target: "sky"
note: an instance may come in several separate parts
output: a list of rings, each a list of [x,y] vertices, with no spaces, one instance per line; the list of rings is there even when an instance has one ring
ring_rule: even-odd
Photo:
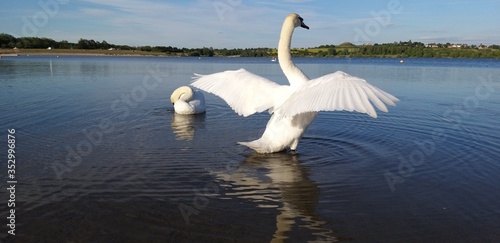
[[[300,14],[310,29],[297,29],[294,33],[292,47],[313,47],[326,44],[338,44],[345,42],[361,44],[388,43],[411,40],[425,43],[494,44],[500,44],[500,0],[478,0],[474,1],[454,0],[385,0],[381,1],[367,0],[338,0],[334,1],[318,0],[281,0],[271,1],[229,0],[187,0],[179,1],[141,0],[36,0],[30,1],[0,0],[0,33],[6,33],[18,37],[34,36],[51,38],[57,41],[65,40],[76,42],[82,38],[122,45],[139,46],[149,45],[153,46],[235,48],[276,47],[282,23],[285,17],[292,12]]]

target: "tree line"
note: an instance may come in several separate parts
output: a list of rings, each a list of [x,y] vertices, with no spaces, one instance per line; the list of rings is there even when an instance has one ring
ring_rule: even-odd
[[[500,58],[500,45],[494,45],[488,46],[481,45],[480,46],[463,44],[459,45],[447,43],[430,44],[426,45],[420,42],[414,42],[410,41],[379,44],[367,45],[357,45],[347,42],[342,43],[339,45],[323,45],[311,48],[300,48],[292,49],[292,55],[299,57],[392,57],[405,58],[412,57],[435,58]],[[81,38],[77,43],[72,43],[66,40],[58,41],[49,38],[39,37],[23,37],[17,38],[11,35],[2,33],[0,36],[0,48],[47,49],[45,48],[64,49],[78,49],[93,50],[97,49],[108,50],[134,50],[148,52],[163,53],[164,55],[187,56],[230,56],[253,57],[269,57],[277,55],[277,50],[273,48],[255,48],[215,49],[211,47],[195,48],[181,48],[169,46],[138,46],[118,45],[102,41],[96,41],[92,39],[85,39]]]

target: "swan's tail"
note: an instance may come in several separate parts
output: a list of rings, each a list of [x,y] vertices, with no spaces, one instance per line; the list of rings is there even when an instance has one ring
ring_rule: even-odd
[[[277,146],[264,138],[261,138],[256,140],[248,142],[238,142],[238,144],[246,146],[254,150],[258,153],[272,153],[279,152],[284,150],[288,147],[286,146],[280,146],[282,145]]]
[[[274,151],[271,151],[269,147],[265,144],[267,143],[262,142],[261,139],[257,139],[259,140],[256,140],[248,142],[238,142],[238,144],[246,146],[254,150],[259,153],[271,153]]]

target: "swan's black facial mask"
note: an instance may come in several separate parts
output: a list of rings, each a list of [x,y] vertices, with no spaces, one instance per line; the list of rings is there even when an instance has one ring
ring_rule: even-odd
[[[303,18],[301,17],[299,17],[299,19],[301,23],[301,25],[299,25],[303,28],[308,29],[310,28],[303,22]]]

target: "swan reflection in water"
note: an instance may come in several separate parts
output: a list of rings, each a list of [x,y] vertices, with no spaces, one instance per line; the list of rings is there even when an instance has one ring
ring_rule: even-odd
[[[273,154],[255,154],[248,156],[246,160],[235,169],[228,168],[223,172],[213,172],[216,179],[220,181],[221,186],[227,188],[225,195],[231,198],[237,197],[255,202],[261,208],[276,208],[279,212],[276,218],[276,230],[273,236],[273,242],[280,242],[288,238],[288,235],[297,222],[303,222],[301,226],[309,229],[316,238],[314,240],[329,242],[336,241],[332,230],[323,227],[327,222],[320,220],[316,213],[316,209],[319,198],[319,189],[316,183],[308,178],[308,170],[302,166],[298,158],[298,155],[285,153],[275,153]]]
[[[185,140],[190,141],[194,139],[196,129],[204,129],[205,119],[205,113],[194,115],[188,115],[178,114],[174,112],[172,115],[172,119],[171,124],[172,130],[175,135],[177,140]]]

